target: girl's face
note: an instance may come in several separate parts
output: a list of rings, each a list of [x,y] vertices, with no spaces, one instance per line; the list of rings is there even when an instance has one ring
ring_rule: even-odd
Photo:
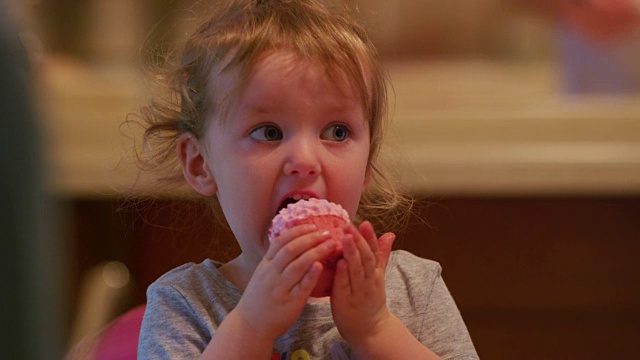
[[[204,160],[215,182],[216,193],[226,218],[242,249],[244,258],[257,265],[268,248],[267,234],[272,219],[288,199],[304,197],[323,198],[342,205],[354,218],[367,180],[370,139],[368,123],[358,95],[344,77],[330,77],[321,65],[303,60],[290,52],[272,52],[256,64],[238,99],[230,105],[224,122],[214,115],[207,119],[209,125],[200,142],[204,149]],[[215,89],[228,93],[237,79],[237,72],[232,71],[213,78],[216,82]]]

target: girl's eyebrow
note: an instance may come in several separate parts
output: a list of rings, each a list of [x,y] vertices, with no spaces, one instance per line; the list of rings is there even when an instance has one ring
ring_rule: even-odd
[[[247,107],[247,110],[253,113],[257,113],[259,114],[263,113],[267,113],[271,112],[268,106],[258,105],[253,104],[249,104]]]
[[[240,104],[244,111],[253,114],[269,114],[277,111],[282,106],[286,107],[286,105],[279,104],[281,105],[266,101],[245,101]],[[331,101],[330,103],[326,103],[323,110],[329,113],[348,113],[353,111],[353,108],[360,105],[351,101],[354,101],[350,99],[341,99],[337,101]]]

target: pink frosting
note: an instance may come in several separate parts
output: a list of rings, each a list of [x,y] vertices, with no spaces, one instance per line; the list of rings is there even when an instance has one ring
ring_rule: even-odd
[[[330,215],[342,218],[347,222],[349,222],[349,216],[346,210],[338,204],[330,202],[324,199],[318,199],[312,198],[308,200],[301,200],[295,203],[290,204],[285,208],[281,209],[272,221],[272,225],[269,231],[269,239],[271,240],[283,231],[290,227],[295,221],[314,216],[321,216]]]

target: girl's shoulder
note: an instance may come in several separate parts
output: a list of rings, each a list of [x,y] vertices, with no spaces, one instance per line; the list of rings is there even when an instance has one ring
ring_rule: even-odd
[[[221,263],[208,259],[207,259],[199,263],[189,262],[172,269],[160,276],[153,284],[167,284],[182,283],[201,280],[204,277],[217,277],[219,273],[217,270],[221,265]]]
[[[418,311],[422,308],[426,308],[430,300],[433,290],[438,284],[442,282],[441,275],[442,268],[438,262],[431,260],[419,257],[407,251],[401,250],[392,251],[386,271],[385,280],[388,296],[392,301],[392,303],[401,304],[414,308]]]
[[[186,298],[206,298],[212,296],[225,298],[226,301],[235,302],[241,295],[241,291],[226,279],[217,269],[223,264],[213,260],[207,259],[200,263],[186,263],[171,270],[161,276],[153,283],[149,286],[148,295],[152,292],[157,291],[166,292],[169,288],[171,292],[177,293]]]
[[[401,273],[406,276],[419,275],[422,280],[424,281],[426,275],[430,275],[435,277],[439,277],[442,270],[441,266],[438,262],[415,255],[405,250],[394,250],[391,254],[387,268],[387,273]]]

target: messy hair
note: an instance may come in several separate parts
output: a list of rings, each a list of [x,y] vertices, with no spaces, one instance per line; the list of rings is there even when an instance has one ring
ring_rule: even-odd
[[[184,182],[176,152],[176,144],[182,134],[190,133],[200,140],[206,129],[208,115],[215,114],[223,118],[230,101],[221,94],[214,94],[216,87],[209,84],[213,70],[224,72],[233,69],[241,75],[232,96],[238,94],[256,64],[269,52],[281,50],[291,52],[301,59],[317,62],[323,66],[331,77],[344,73],[359,96],[370,130],[370,148],[368,162],[369,183],[361,197],[356,220],[366,219],[372,222],[378,231],[396,230],[396,225],[406,223],[413,201],[397,190],[381,169],[378,160],[382,142],[387,103],[387,76],[379,60],[377,51],[364,30],[349,14],[347,6],[328,7],[315,0],[231,0],[214,10],[205,22],[190,36],[177,56],[166,60],[155,78],[161,82],[167,92],[141,109],[140,116],[145,124],[144,145],[139,157],[144,169],[160,170],[164,180],[175,182]],[[228,227],[214,195],[212,204],[217,220]]]

